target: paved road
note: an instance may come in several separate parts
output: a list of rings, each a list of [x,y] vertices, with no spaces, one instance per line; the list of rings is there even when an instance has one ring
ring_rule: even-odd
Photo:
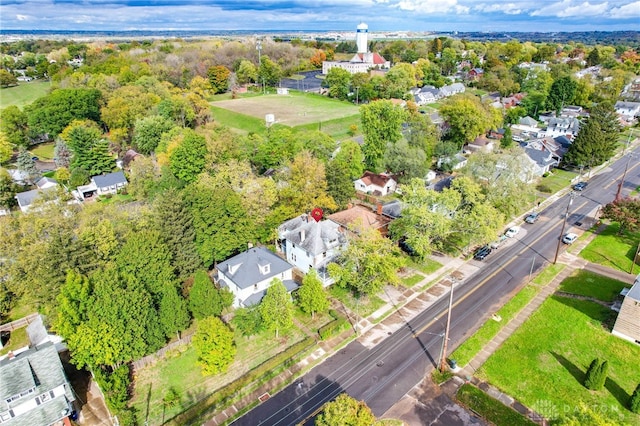
[[[357,341],[351,343],[301,378],[233,423],[235,425],[294,425],[313,415],[325,402],[346,391],[352,396],[367,403],[377,417],[382,415],[426,376],[436,363],[441,349],[448,297],[443,297],[372,349],[368,349]],[[541,217],[535,224],[522,226],[520,233],[505,245],[487,257],[477,274],[454,286],[454,299],[450,332],[449,353],[478,327],[525,283],[529,275],[553,261],[564,217],[569,206],[565,233],[579,228],[578,223],[586,230],[598,207],[611,201],[614,197],[625,166],[629,165],[623,189],[623,196],[640,185],[639,165],[636,158],[628,162],[626,157],[620,159],[591,179],[588,187],[569,203],[570,195],[561,196],[541,212]],[[559,250],[566,249],[562,243]]]

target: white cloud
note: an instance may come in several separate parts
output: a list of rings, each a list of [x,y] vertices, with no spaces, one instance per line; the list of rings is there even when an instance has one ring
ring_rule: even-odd
[[[30,17],[26,15],[18,14],[17,13],[16,18],[19,21],[26,21],[30,19]]]
[[[640,1],[636,1],[625,5],[611,9],[609,16],[615,19],[621,19],[640,18]]]
[[[597,16],[602,16],[608,11],[608,2],[605,2],[597,4],[591,4],[590,2],[576,3],[572,0],[563,0],[563,1],[552,4],[539,9],[531,13],[531,16],[553,16],[561,18]]]
[[[460,5],[457,0],[433,0],[429,1],[419,0],[402,0],[397,3],[396,7],[402,10],[412,11],[427,14],[448,13],[465,14],[469,12],[470,8],[467,6]]]
[[[474,7],[473,10],[485,13],[501,12],[506,14],[513,15],[517,15],[525,12],[521,5],[513,3],[493,3],[489,4],[483,3]]]

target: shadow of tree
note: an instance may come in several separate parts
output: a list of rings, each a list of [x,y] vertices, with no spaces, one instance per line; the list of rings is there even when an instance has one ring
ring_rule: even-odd
[[[605,387],[616,399],[622,406],[626,408],[629,401],[630,395],[622,388],[618,385],[616,381],[607,376],[605,383]]]
[[[585,376],[586,378],[585,372],[576,365],[562,355],[552,351],[550,353],[554,356],[559,363],[571,374],[580,385],[584,385]]]
[[[588,316],[594,320],[605,324],[610,318],[612,314],[615,315],[617,314],[609,308],[588,300],[582,300],[563,296],[556,294],[551,297],[559,302]]]

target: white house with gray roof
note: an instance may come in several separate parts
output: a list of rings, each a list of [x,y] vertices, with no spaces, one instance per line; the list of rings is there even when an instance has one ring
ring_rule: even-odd
[[[281,280],[289,292],[299,288],[293,280],[293,267],[274,253],[263,247],[253,247],[217,265],[217,280],[218,284],[229,289],[234,295],[234,307],[247,307],[259,303],[262,299],[271,285],[274,278]]]
[[[331,284],[335,281],[328,275],[327,266],[347,244],[346,236],[341,232],[339,224],[329,220],[317,221],[307,214],[303,214],[282,224],[278,229],[278,250],[284,254],[288,262],[306,274],[314,268],[325,287]]]
[[[24,351],[10,355],[0,361],[0,425],[5,426],[42,426],[50,425],[68,418],[73,412],[72,404],[75,399],[70,385],[66,377],[57,351],[51,341],[41,345],[32,347]]]
[[[36,182],[37,189],[32,190],[19,193],[16,194],[15,197],[18,203],[20,210],[25,213],[29,212],[32,208],[36,200],[40,200],[44,203],[49,202],[53,202],[57,200],[58,183],[53,179],[44,177]]]
[[[90,184],[77,187],[78,194],[83,199],[93,196],[95,194],[100,195],[115,194],[125,187],[128,183],[127,179],[122,171],[118,171],[102,175],[92,176]]]

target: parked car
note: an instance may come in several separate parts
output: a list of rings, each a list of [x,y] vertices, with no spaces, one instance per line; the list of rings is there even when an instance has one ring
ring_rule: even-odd
[[[492,250],[490,246],[486,245],[477,250],[474,254],[474,259],[481,261],[485,258],[490,254]]]
[[[412,246],[408,244],[405,238],[402,238],[398,243],[399,248],[404,251],[404,252],[410,256],[414,256],[417,254],[416,253]]]
[[[504,235],[509,238],[513,238],[514,237],[519,233],[521,227],[515,226],[508,228]]]
[[[580,181],[582,182],[579,182],[573,186],[573,189],[577,191],[582,191],[587,187],[588,183],[589,182]]]
[[[507,239],[508,238],[504,235],[500,235],[498,239],[494,241],[489,245],[491,249],[498,249]]]
[[[577,240],[578,236],[574,233],[568,233],[564,235],[562,239],[562,242],[566,244],[570,244],[574,243]]]
[[[539,213],[537,212],[532,212],[525,218],[525,222],[531,224],[535,223],[538,219],[539,217]]]

